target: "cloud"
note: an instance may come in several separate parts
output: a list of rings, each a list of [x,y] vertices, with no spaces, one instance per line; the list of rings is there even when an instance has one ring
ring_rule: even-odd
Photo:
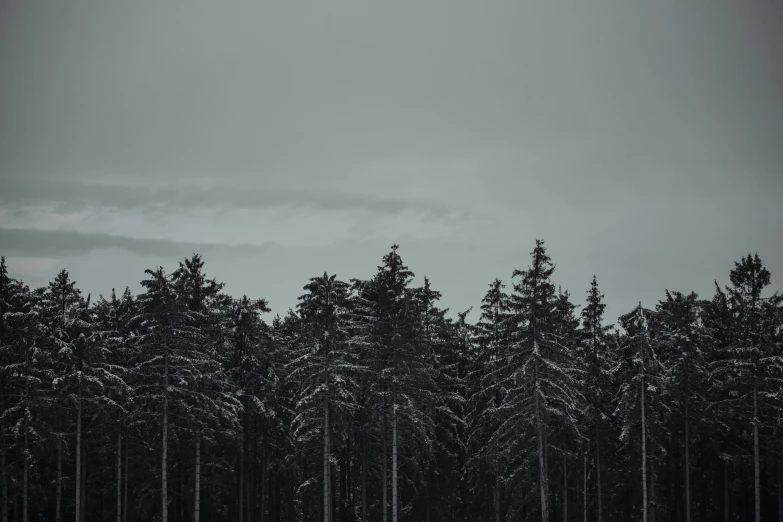
[[[230,244],[183,242],[160,239],[149,239],[99,233],[88,233],[65,230],[44,230],[13,228],[0,228],[0,244],[4,255],[24,257],[56,258],[80,255],[90,251],[109,248],[119,248],[136,254],[161,257],[169,260],[183,258],[195,253],[217,252],[228,255],[252,255],[264,252],[273,246],[273,243],[253,244]]]
[[[384,197],[347,191],[312,190],[277,187],[264,188],[243,186],[231,186],[157,185],[138,186],[100,182],[66,181],[20,177],[4,181],[0,197],[0,202],[22,205],[26,204],[55,203],[62,210],[78,209],[86,205],[101,206],[117,209],[166,208],[194,208],[251,209],[278,207],[330,211],[364,211],[376,214],[399,214],[407,210],[413,210],[424,218],[435,219],[457,215],[466,216],[467,211],[441,202],[421,199]]]

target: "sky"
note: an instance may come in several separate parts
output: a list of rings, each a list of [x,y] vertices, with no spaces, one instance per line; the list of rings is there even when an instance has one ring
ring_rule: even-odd
[[[543,238],[556,268],[554,278],[581,305],[594,273],[606,298],[608,323],[640,302],[652,308],[668,288],[712,296],[714,280],[727,285],[729,272],[744,254],[757,253],[772,274],[771,291],[783,289],[783,3],[770,1],[624,1],[422,0],[170,1],[0,0],[0,254],[7,256],[10,273],[33,287],[45,285],[64,267],[84,293],[108,295],[113,288],[139,291],[144,269],[161,265],[170,270],[194,252],[203,254],[207,275],[222,280],[231,295],[268,299],[274,315],[295,306],[309,278],[327,272],[343,279],[371,277],[394,242],[420,285],[426,275],[452,316],[472,306],[471,323],[491,280],[501,278],[511,287],[513,269],[526,269],[537,238]]]

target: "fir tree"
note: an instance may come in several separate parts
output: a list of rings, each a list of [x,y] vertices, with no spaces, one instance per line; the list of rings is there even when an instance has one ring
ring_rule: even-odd
[[[325,273],[322,277],[311,278],[309,284],[303,288],[308,292],[300,297],[299,310],[305,329],[306,340],[302,345],[302,350],[291,363],[292,369],[290,377],[298,382],[301,390],[297,399],[294,435],[299,443],[306,445],[320,434],[322,447],[323,521],[328,522],[332,519],[331,490],[332,434],[335,424],[343,426],[357,409],[355,376],[357,369],[355,362],[355,354],[348,343],[345,321],[349,285]]]

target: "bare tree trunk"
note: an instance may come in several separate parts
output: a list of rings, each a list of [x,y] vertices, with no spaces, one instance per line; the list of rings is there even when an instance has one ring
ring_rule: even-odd
[[[324,436],[323,459],[323,504],[324,522],[329,522],[330,518],[330,501],[329,460],[329,419],[328,402],[325,398],[324,405]]]
[[[239,483],[238,514],[238,521],[243,522],[245,511],[245,446],[245,417],[243,414],[242,420],[239,455]]]
[[[246,496],[246,522],[253,522],[253,517],[255,509],[256,491],[256,460],[257,455],[256,448],[256,436],[255,423],[252,419],[248,419],[248,423],[250,427],[249,432],[249,437],[246,433],[246,455],[249,455],[248,463],[246,465],[246,478],[245,482]]]
[[[56,493],[55,516],[55,522],[61,522],[62,489],[62,447],[61,442],[58,438],[57,445],[57,474]],[[3,522],[8,522],[5,518]]]
[[[500,479],[499,464],[497,461],[495,464],[495,479],[494,498],[495,518],[495,522],[500,522]],[[497,459],[497,453],[496,456]]]
[[[753,416],[754,455],[754,490],[755,512],[755,522],[761,522],[760,511],[760,474],[759,441],[759,431],[758,427],[759,421],[758,417],[757,390],[757,383],[754,381],[753,398],[753,405],[754,409]]]
[[[269,488],[268,484],[269,480],[268,473],[268,461],[267,434],[265,424],[262,424],[262,465],[261,488],[261,522],[266,522],[267,520],[266,512],[269,501]],[[270,514],[269,519],[271,519],[271,507],[270,510]]]
[[[82,487],[81,467],[82,463],[81,455],[82,417],[82,397],[81,382],[80,380],[78,393],[77,416],[76,449],[75,492],[75,518],[76,522],[80,522],[82,518],[81,516],[82,508],[82,497],[81,493]]]
[[[397,413],[396,392],[395,394],[392,415],[392,522],[398,522],[398,454],[397,431]]]
[[[563,487],[564,485],[564,516],[563,521],[566,522],[568,521],[568,486],[567,463],[567,457],[565,453],[563,453],[563,468],[564,482]]]
[[[655,448],[654,441],[651,441],[650,448],[650,506],[649,508],[650,522],[656,522],[656,509],[655,470]]]
[[[25,429],[24,443],[23,476],[23,500],[22,505],[23,509],[22,518],[23,522],[28,522],[28,489],[29,467],[29,438],[28,433],[29,429],[28,425],[29,411],[29,405],[26,404],[25,411],[25,423],[24,421]],[[29,384],[28,384],[25,401],[28,403],[29,397]]]
[[[124,483],[124,491],[123,518],[123,522],[128,522],[128,506],[129,502],[128,489],[129,463],[129,444],[128,438],[126,435],[125,448]]]
[[[783,471],[781,468],[781,462],[779,458],[777,463],[778,493],[777,497],[778,503],[778,518],[779,522],[783,522]]]
[[[686,385],[685,408],[685,461],[686,501],[686,522],[691,522],[691,509],[690,486],[690,467],[689,436],[689,401],[687,388],[687,384]],[[687,373],[686,375],[686,383],[687,383]]]
[[[86,502],[86,486],[87,482],[86,457],[87,454],[86,451],[82,451],[81,471],[82,477],[81,500],[82,509],[81,510],[81,522],[85,522],[87,509]]]
[[[642,508],[643,514],[643,522],[648,522],[648,501],[647,497],[648,493],[647,486],[647,471],[646,462],[647,458],[646,451],[646,430],[645,407],[645,385],[643,376],[642,375],[641,392],[641,419],[642,441],[642,482],[643,504]]]
[[[13,501],[14,509],[14,516],[13,518],[14,522],[20,520],[19,511],[20,506],[18,488],[19,490],[18,479],[14,477],[13,482],[13,491],[14,503]]]
[[[2,490],[2,522],[8,522],[9,509],[8,500],[8,484],[7,463],[5,442],[5,438],[3,434],[4,442],[0,466],[2,469],[0,479]],[[3,420],[2,425],[2,433],[5,434],[5,424]]]
[[[193,522],[200,522],[201,496],[200,498],[201,492],[200,488],[201,482],[201,440],[200,433],[197,433],[196,442],[196,453],[195,472],[194,495],[194,501]]]
[[[164,366],[163,415],[162,438],[161,476],[161,518],[162,522],[168,522],[168,489],[167,470],[168,438],[168,346],[166,341],[164,341]]]
[[[387,491],[388,487],[387,481],[388,471],[388,453],[386,437],[386,419],[384,418],[383,447],[383,465],[382,488],[383,488],[382,499],[383,506],[382,511],[382,522],[387,522],[388,518],[387,515],[388,507],[388,495]]]
[[[601,475],[600,454],[599,447],[598,434],[598,430],[596,427],[595,454],[596,478],[597,486],[596,484],[597,492],[597,518],[598,522],[602,522],[602,498]]]
[[[535,396],[535,411],[538,439],[539,478],[540,497],[541,509],[541,518],[542,522],[548,522],[549,516],[547,482],[546,467],[544,449],[544,435],[540,411],[538,383],[536,383],[536,388],[534,392]]]
[[[122,420],[119,424],[117,444],[118,444],[117,449],[117,522],[122,522],[122,450]]]
[[[361,477],[362,485],[361,484],[362,492],[362,522],[367,522],[367,489],[366,485],[367,471],[367,438],[365,434],[362,443],[362,479]]]
[[[728,462],[724,460],[724,518],[725,522],[729,522],[730,517],[729,514],[729,496],[728,473]]]
[[[583,522],[587,522],[588,505],[587,498],[587,480],[588,458],[586,451],[583,457]]]

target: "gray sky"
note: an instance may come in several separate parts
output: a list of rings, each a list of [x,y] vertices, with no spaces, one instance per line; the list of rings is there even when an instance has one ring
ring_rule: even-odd
[[[393,242],[420,282],[426,274],[454,312],[478,305],[493,277],[509,281],[513,268],[526,268],[535,238],[544,238],[556,267],[556,280],[582,304],[593,272],[607,297],[610,323],[640,300],[651,307],[667,288],[712,295],[712,281],[728,282],[728,272],[742,255],[757,251],[772,273],[773,289],[783,290],[783,6],[780,2],[584,1],[458,0],[152,1],[0,0],[0,252],[9,257],[11,274],[39,287],[65,267],[85,292],[108,294],[112,287],[138,290],[144,269],[160,264],[170,269],[194,251],[204,254],[208,274],[226,282],[230,294],[269,298],[274,314],[293,306],[308,278],[327,271],[343,279],[370,277]]]

